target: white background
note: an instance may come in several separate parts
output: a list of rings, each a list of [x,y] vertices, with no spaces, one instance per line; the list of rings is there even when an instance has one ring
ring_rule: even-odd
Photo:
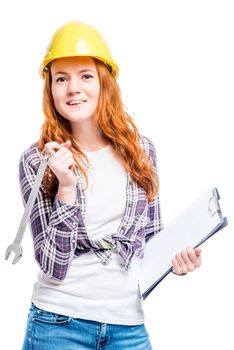
[[[222,210],[229,220],[229,226],[202,245],[202,267],[184,278],[170,274],[144,303],[147,327],[154,349],[167,350],[171,349],[190,350],[200,349],[227,350],[234,348],[233,332],[234,296],[233,281],[233,178],[233,129],[231,125],[234,113],[234,52],[233,45],[234,23],[233,1],[184,0],[152,1],[78,1],[22,1],[6,1],[0,8],[1,85],[1,234],[0,257],[1,295],[0,303],[1,317],[0,349],[17,350],[21,348],[33,283],[39,268],[34,261],[31,237],[28,228],[23,243],[24,254],[17,265],[12,265],[13,254],[8,261],[4,260],[5,250],[14,238],[23,213],[23,209],[18,180],[18,162],[22,152],[38,139],[43,118],[41,107],[42,83],[38,71],[50,39],[56,29],[68,21],[77,19],[95,26],[105,37],[120,68],[119,83],[128,112],[133,116],[141,133],[151,138],[157,149],[159,173],[161,184],[160,190],[164,225],[168,223],[199,194],[205,189],[217,187],[220,193]]]

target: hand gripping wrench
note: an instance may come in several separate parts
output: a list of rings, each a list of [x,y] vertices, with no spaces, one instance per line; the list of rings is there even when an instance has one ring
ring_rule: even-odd
[[[29,198],[25,207],[24,213],[19,226],[15,239],[12,244],[9,245],[6,251],[5,256],[5,260],[7,260],[12,252],[16,253],[12,263],[12,264],[16,264],[22,256],[23,254],[23,250],[21,246],[21,243],[26,229],[27,223],[29,218],[40,186],[43,176],[45,172],[48,161],[54,156],[56,152],[54,151],[49,155],[45,155],[43,151],[40,164],[33,187],[32,186],[31,192]]]

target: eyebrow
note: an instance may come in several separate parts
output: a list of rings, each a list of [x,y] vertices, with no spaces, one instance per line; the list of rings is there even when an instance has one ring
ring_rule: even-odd
[[[88,71],[95,73],[92,69],[82,69],[84,70],[80,70],[79,73],[90,72]],[[55,75],[60,74],[68,74],[68,73],[63,71],[59,71],[55,73]]]

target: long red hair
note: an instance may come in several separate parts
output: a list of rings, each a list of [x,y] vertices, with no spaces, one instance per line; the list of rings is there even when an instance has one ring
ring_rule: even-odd
[[[100,91],[98,105],[94,118],[94,122],[96,122],[102,133],[104,140],[111,145],[114,153],[122,163],[126,170],[137,184],[144,189],[147,195],[148,203],[151,202],[158,191],[159,185],[159,180],[156,172],[144,151],[139,143],[140,135],[133,119],[124,109],[119,87],[115,79],[104,64],[100,60],[94,59],[100,83]],[[42,151],[47,142],[56,141],[60,144],[70,139],[71,143],[70,150],[73,154],[75,162],[84,176],[86,181],[86,185],[88,185],[88,179],[86,171],[80,160],[82,155],[88,161],[85,155],[74,142],[69,121],[60,115],[55,108],[51,91],[51,73],[49,68],[44,74],[43,107],[45,120],[41,128],[41,134],[38,143],[39,150]],[[48,166],[43,179],[44,187],[48,196],[55,196],[58,188],[58,179]]]

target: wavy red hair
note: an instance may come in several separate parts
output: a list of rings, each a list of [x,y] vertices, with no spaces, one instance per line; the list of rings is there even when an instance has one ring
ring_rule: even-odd
[[[137,184],[144,189],[147,195],[148,203],[151,202],[158,191],[159,185],[159,179],[150,159],[145,153],[140,144],[140,135],[133,119],[124,109],[119,87],[115,79],[107,68],[101,61],[94,59],[100,83],[100,92],[97,110],[94,117],[94,121],[99,127],[102,133],[104,140],[111,145],[114,153],[122,163],[126,170]],[[52,141],[56,141],[60,144],[70,139],[71,143],[70,149],[73,154],[75,162],[85,177],[87,187],[88,179],[86,171],[81,161],[81,156],[85,157],[88,162],[88,160],[85,155],[79,148],[73,139],[69,121],[60,115],[55,108],[51,91],[51,73],[49,68],[44,74],[43,107],[45,120],[41,128],[41,134],[38,143],[39,150],[42,151],[46,143]],[[58,188],[58,182],[57,178],[48,166],[43,179],[44,187],[48,196],[55,196]]]

